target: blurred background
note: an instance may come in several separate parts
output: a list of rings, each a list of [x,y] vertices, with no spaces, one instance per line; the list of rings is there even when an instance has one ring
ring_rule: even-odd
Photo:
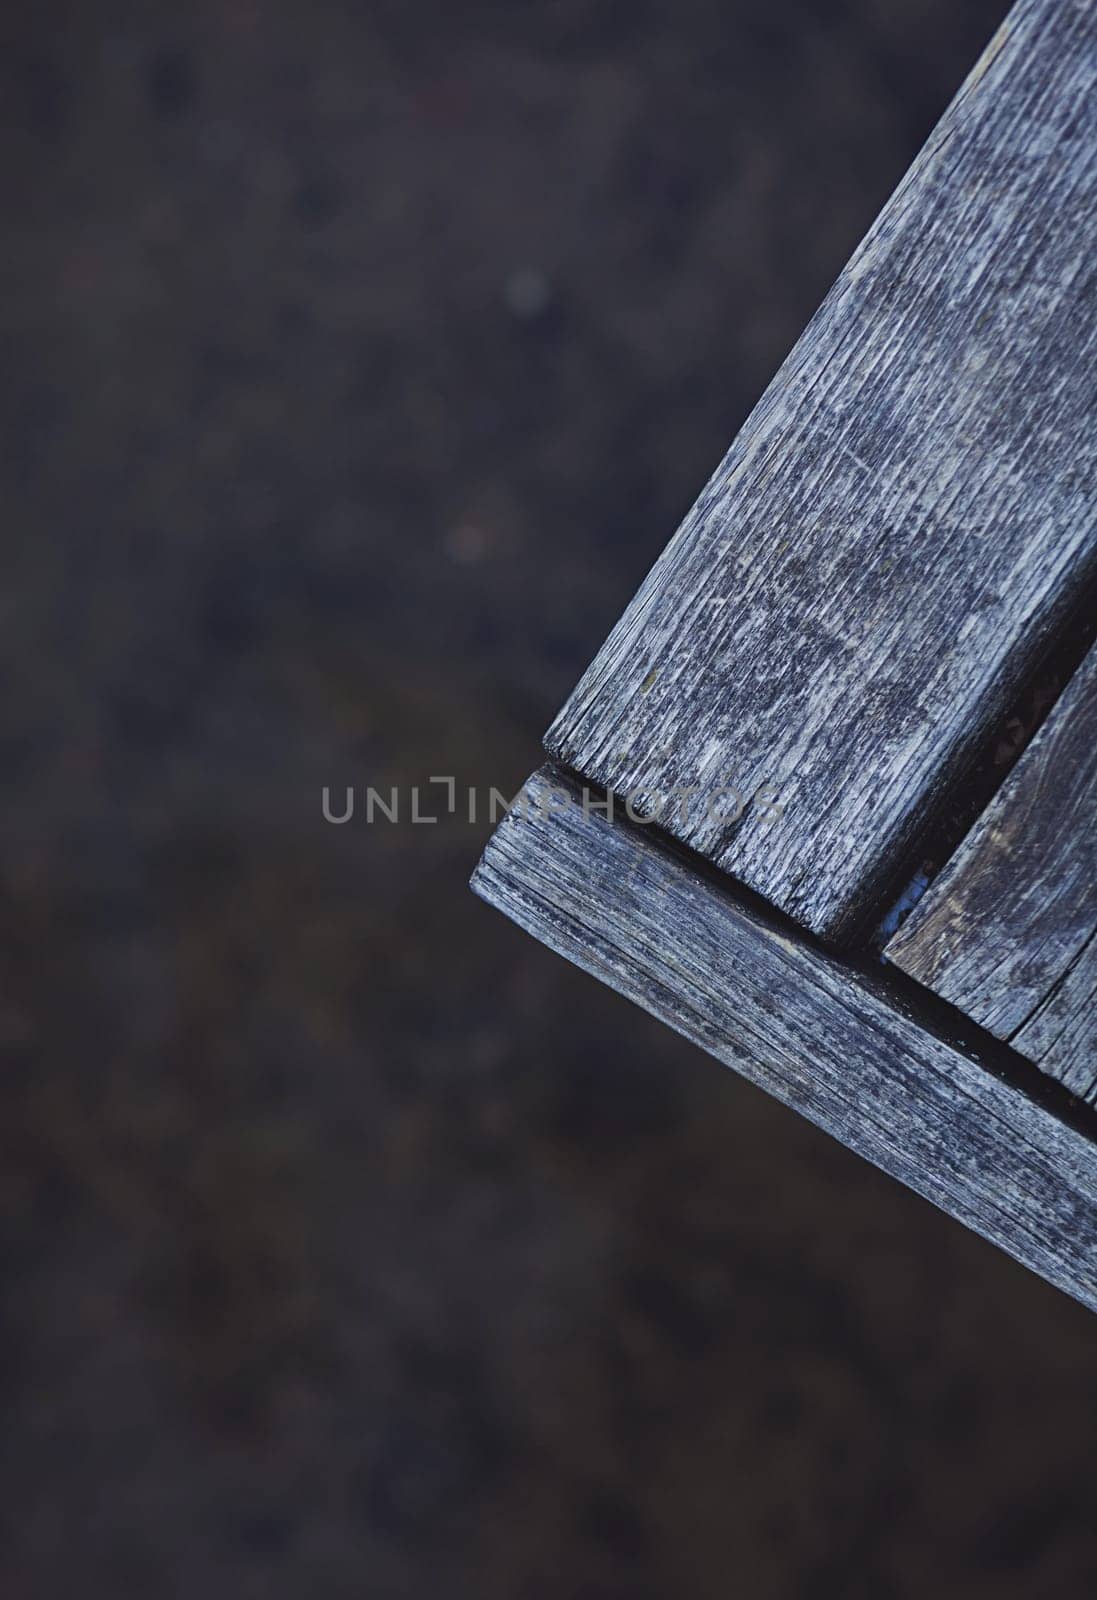
[[[3,826],[0,836],[0,1249],[3,1265],[0,1593],[7,1600],[84,1596],[420,1600],[725,1600],[732,1596],[1085,1600],[1097,1591],[1097,1354],[1087,1313],[509,926],[466,891],[487,825],[326,824],[320,789],[420,784],[436,773],[511,794],[538,761],[540,735],[1000,19],[1000,0],[374,0],[137,0],[7,7],[0,28],[6,241],[2,256]]]

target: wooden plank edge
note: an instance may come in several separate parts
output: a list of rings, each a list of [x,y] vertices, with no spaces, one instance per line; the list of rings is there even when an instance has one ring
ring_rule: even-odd
[[[698,866],[642,829],[596,810],[575,780],[549,765],[532,775],[490,841],[471,881],[474,892],[549,947],[628,998],[1093,1311],[1097,1309],[1097,1144],[1048,1107],[1004,1080],[965,1041],[933,1032],[899,993],[824,950],[739,896],[728,880]]]
[[[778,840],[751,810],[696,804],[670,808],[669,831],[832,942],[850,944],[895,898],[940,828],[950,828],[956,787],[967,790],[1051,640],[1059,635],[1097,569],[1097,542],[1079,493],[1094,455],[1089,431],[1085,253],[1097,167],[1085,109],[1093,102],[1093,6],[1020,0],[980,60],[544,736],[551,757],[610,787],[646,799],[727,784],[748,797],[772,786],[785,809]]]
[[[885,958],[958,1007],[1042,1066],[1041,1047],[1020,1042],[1027,1022],[1047,1004],[1082,957],[1097,928],[1097,881],[1092,870],[1097,846],[1097,646],[1082,663],[1020,759],[958,849],[883,950]],[[1082,1040],[1060,1068],[1052,1061],[1045,1069],[1072,1087],[1092,1080],[1092,1058]]]

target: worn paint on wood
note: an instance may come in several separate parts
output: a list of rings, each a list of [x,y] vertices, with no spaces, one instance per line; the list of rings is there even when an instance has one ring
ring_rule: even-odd
[[[1068,0],[1021,0],[735,441],[732,449],[547,734],[546,747],[564,763],[645,808],[665,807],[671,791],[701,790],[663,811],[667,829],[818,933],[840,934],[877,904],[883,883],[995,726],[1097,563],[1093,500],[1095,445],[1089,414],[1097,339],[1093,315],[1097,225],[1097,8]],[[774,784],[784,815],[750,801],[743,813],[713,790],[728,785],[747,798]]]
[[[1082,1094],[1097,1094],[1097,1003],[1084,975],[1093,958],[1084,958],[1097,930],[1097,648],[1093,649],[1018,764],[951,861],[886,948],[887,958]],[[1066,994],[1055,994],[1074,972]]]
[[[533,776],[490,842],[472,882],[477,892],[543,942],[614,988],[1078,1299],[1097,1310],[1097,1146],[1019,1090],[998,1078],[961,1043],[933,1033],[882,988],[744,904],[731,884],[705,877],[642,830],[583,807],[579,790],[550,767]]]

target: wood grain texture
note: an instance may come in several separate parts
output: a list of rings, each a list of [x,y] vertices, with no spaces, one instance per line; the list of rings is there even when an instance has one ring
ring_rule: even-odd
[[[1088,977],[1097,922],[1097,647],[1075,675],[1023,757],[955,855],[885,949],[889,959],[1084,1096],[1097,1095],[1097,1003]]]
[[[875,985],[803,940],[780,931],[734,897],[733,885],[711,881],[641,830],[582,807],[578,791],[550,767],[534,775],[491,840],[473,879],[474,890],[543,942],[596,976],[1090,1307],[1097,1310],[1097,1145],[980,1065],[960,1044],[933,1035]]]
[[[1093,1104],[1097,1104],[1097,938],[1096,934],[1088,942],[1064,976],[1012,1040],[1014,1047],[1039,1064],[1042,1069],[1059,1079],[1077,1095]]]
[[[1097,251],[1097,53],[1093,6],[1069,0],[1023,0],[1012,12],[739,435],[731,450],[546,735],[546,747],[565,764],[655,810],[671,791],[731,785],[746,796],[775,784],[785,816],[760,827],[755,805],[734,821],[698,798],[675,803],[662,820],[675,835],[822,935],[841,934],[880,892],[877,884],[995,724],[1097,562],[1093,501],[1095,444],[1087,421],[1095,347],[1094,262]]]

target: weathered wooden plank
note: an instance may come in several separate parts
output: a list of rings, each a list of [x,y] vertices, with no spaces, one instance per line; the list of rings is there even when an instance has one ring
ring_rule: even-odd
[[[1013,1045],[1082,1098],[1097,1105],[1097,938],[1091,938],[1062,979],[1013,1039]]]
[[[1079,1092],[1097,1093],[1097,1004],[1071,1018],[1070,997],[1087,998],[1084,953],[1097,932],[1097,647],[1075,675],[1029,748],[960,848],[885,949],[889,959]],[[1077,963],[1081,966],[1066,994],[1053,997]]]
[[[1003,26],[732,446],[727,456],[546,735],[546,747],[564,763],[643,806],[658,807],[672,791],[702,790],[665,813],[663,826],[818,933],[843,933],[879,892],[878,886],[1006,709],[1097,560],[1093,498],[1095,443],[1088,417],[1096,341],[1093,312],[1097,225],[1097,35],[1092,4],[1066,0],[1022,0]],[[785,815],[765,822],[754,804],[733,821],[734,801],[708,807],[704,795],[725,783],[747,796],[775,784]]]
[[[473,879],[474,890],[543,942],[614,988],[1092,1308],[1097,1309],[1097,1146],[1019,1090],[997,1078],[961,1044],[931,1033],[875,983],[739,902],[733,884],[710,880],[643,831],[582,806],[580,791],[548,767],[535,775],[491,840]]]

